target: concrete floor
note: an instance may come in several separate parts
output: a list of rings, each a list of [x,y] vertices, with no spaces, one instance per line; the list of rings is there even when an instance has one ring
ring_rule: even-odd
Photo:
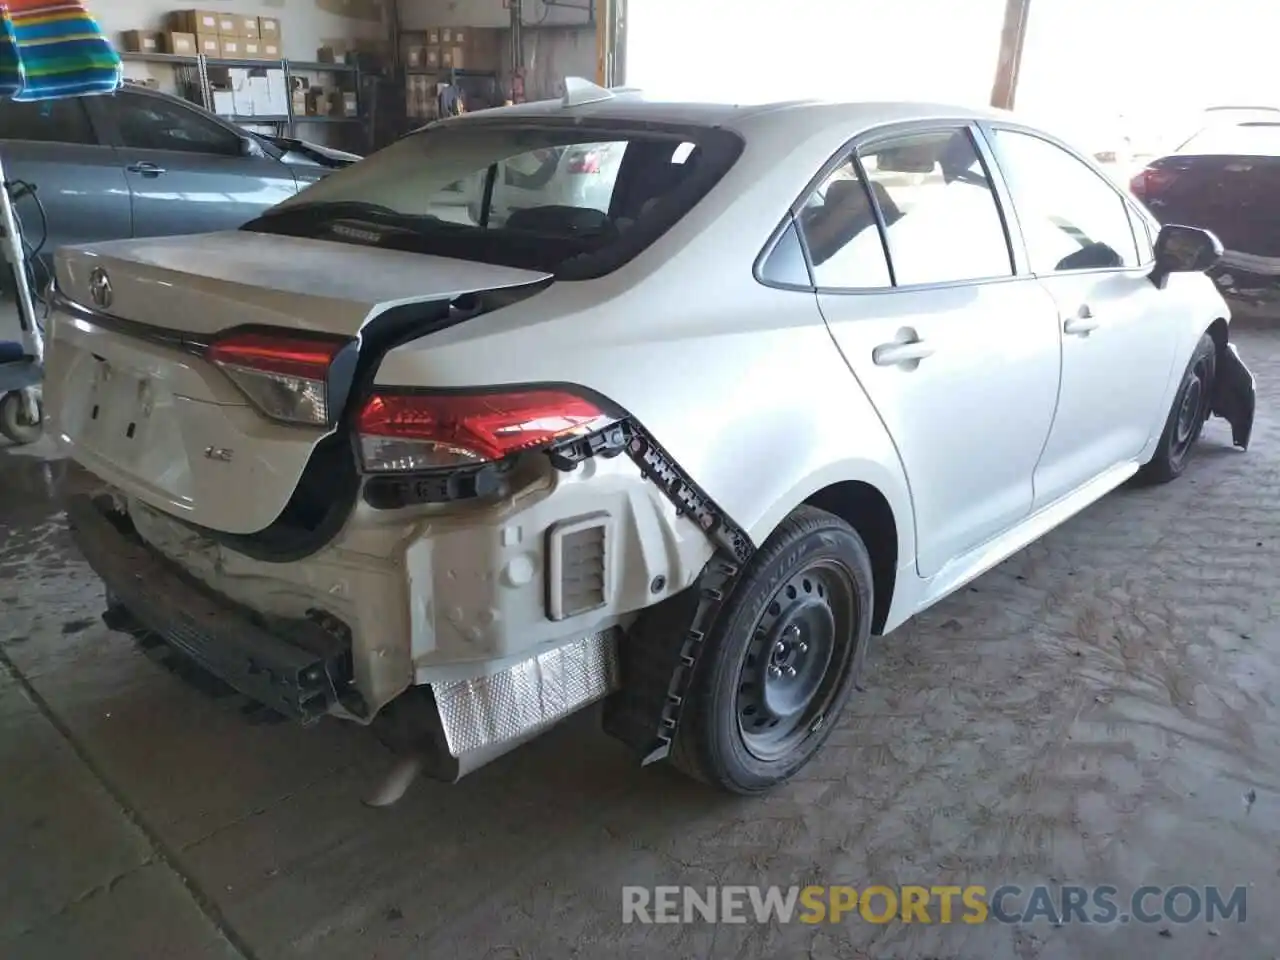
[[[1252,452],[1232,452],[1224,425],[1215,422],[1187,475],[1171,487],[1117,492],[872,650],[865,687],[818,761],[792,784],[761,800],[716,796],[665,769],[640,770],[584,716],[452,787],[420,782],[396,808],[372,811],[359,800],[389,758],[364,731],[331,722],[311,731],[246,722],[239,699],[202,694],[101,625],[102,590],[70,546],[55,498],[71,474],[40,447],[0,455],[0,958],[468,958],[904,958],[1268,958],[1280,954],[1280,915],[1272,905],[1280,882],[1280,714],[1271,685],[1280,674],[1280,429],[1271,407],[1280,389],[1280,332],[1239,331],[1238,342],[1260,379],[1261,411]],[[624,884],[1112,884],[1126,891],[1143,884],[1249,885],[1247,922],[1174,926],[870,926],[857,918],[837,926],[622,926],[620,889]]]

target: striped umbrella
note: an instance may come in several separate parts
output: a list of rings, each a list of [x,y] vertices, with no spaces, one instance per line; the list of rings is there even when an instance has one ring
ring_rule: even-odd
[[[0,0],[0,96],[19,101],[39,101],[90,94],[111,93],[122,84],[122,70],[120,58],[84,5],[76,0]]]

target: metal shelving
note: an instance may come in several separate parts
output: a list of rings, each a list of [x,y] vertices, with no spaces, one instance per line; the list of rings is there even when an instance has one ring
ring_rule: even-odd
[[[198,90],[200,98],[199,105],[213,113],[213,93],[209,79],[209,68],[278,69],[283,71],[286,79],[286,87],[291,89],[293,76],[300,73],[327,73],[349,75],[353,78],[353,86],[357,99],[357,112],[355,116],[301,115],[293,113],[290,98],[288,114],[267,116],[239,115],[221,116],[235,123],[278,126],[292,135],[295,125],[305,123],[363,124],[366,120],[361,103],[361,80],[359,67],[353,64],[312,61],[296,61],[287,59],[251,60],[232,58],[212,58],[202,54],[190,55],[164,53],[125,52],[120,55],[126,61],[172,66],[177,69],[194,71],[190,84]]]

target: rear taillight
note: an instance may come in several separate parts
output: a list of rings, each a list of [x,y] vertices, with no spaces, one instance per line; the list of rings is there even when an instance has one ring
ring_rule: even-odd
[[[545,447],[559,440],[594,432],[616,420],[592,401],[569,391],[554,389],[533,389],[505,392],[455,394],[379,392],[366,401],[358,418],[361,457],[366,472],[416,471],[474,465],[498,461],[517,452]]]
[[[206,357],[221,369],[257,408],[267,417],[285,422],[321,426],[329,424],[331,416],[328,383],[330,368],[336,355],[344,348],[346,341],[307,338],[261,333],[238,333],[216,341],[207,349]]]
[[[1134,195],[1141,199],[1145,200],[1155,195],[1172,184],[1176,178],[1176,174],[1172,171],[1150,167],[1143,170],[1133,177],[1130,183],[1130,188]]]
[[[568,172],[572,174],[599,174],[601,169],[599,152],[594,151],[573,152],[568,159]]]

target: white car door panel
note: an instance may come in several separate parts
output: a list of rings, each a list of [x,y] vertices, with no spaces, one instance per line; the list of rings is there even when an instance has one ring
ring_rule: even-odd
[[[1168,298],[1150,282],[1150,238],[1135,236],[1129,208],[1118,190],[1083,160],[1045,138],[1015,129],[996,127],[990,138],[1010,191],[1032,269],[1055,300],[1063,336],[1061,391],[1053,427],[1035,476],[1036,509],[1059,499],[1112,467],[1136,459],[1163,425],[1162,409],[1178,339],[1170,333],[1178,318],[1165,306]]]
[[[916,515],[918,573],[930,577],[951,561],[1016,524],[1030,513],[1033,501],[1032,477],[1052,422],[1058,387],[1059,347],[1052,301],[1034,281],[1020,280],[996,284],[874,294],[820,293],[820,305],[839,347],[895,442],[906,469]]]
[[[1058,391],[1060,352],[1056,307],[1044,287],[1030,277],[1015,278],[1000,212],[969,134],[961,126],[877,140],[859,153],[860,164],[838,168],[800,212],[823,313],[842,354],[894,439],[907,474],[916,519],[917,572],[925,578],[1024,519],[1033,508],[1033,473],[1051,428]],[[901,173],[906,153],[924,157],[945,156],[930,172]],[[877,202],[874,208],[860,179],[865,175]],[[877,225],[876,209],[884,226],[884,243]]]

